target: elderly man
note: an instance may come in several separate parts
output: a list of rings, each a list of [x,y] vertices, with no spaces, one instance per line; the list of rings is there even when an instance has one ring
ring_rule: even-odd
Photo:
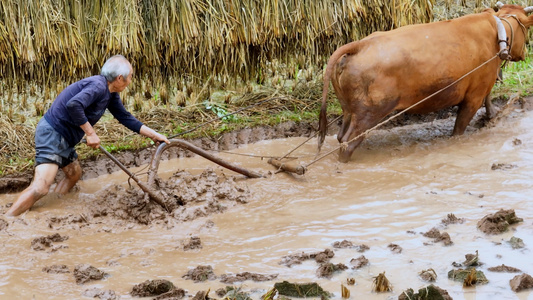
[[[44,116],[37,125],[35,136],[35,172],[32,184],[20,194],[17,200],[5,214],[9,216],[16,216],[28,210],[40,199],[47,194],[60,168],[64,171],[65,177],[56,185],[54,192],[65,194],[77,183],[81,176],[81,168],[77,158],[77,154],[74,147],[86,135],[87,145],[94,148],[99,148],[100,140],[93,127],[103,115],[107,108],[121,124],[133,131],[150,138],[155,142],[170,142],[165,136],[144,125],[127,111],[122,104],[119,94],[131,83],[133,70],[128,60],[123,55],[115,55],[107,60],[101,70],[101,74],[83,79],[70,85],[60,93]]]

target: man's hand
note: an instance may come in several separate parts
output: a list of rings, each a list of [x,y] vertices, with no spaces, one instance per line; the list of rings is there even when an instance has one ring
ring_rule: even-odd
[[[155,132],[153,133],[155,133],[153,137],[151,137],[152,140],[157,143],[161,142],[165,142],[166,144],[170,144],[170,142],[167,137],[159,133]]]
[[[97,135],[94,129],[90,124],[91,123],[87,122],[79,127],[85,132],[86,136],[86,144],[90,147],[97,149],[100,145],[100,139]]]
[[[145,125],[142,125],[141,129],[140,130],[140,134],[150,138],[156,143],[164,142],[168,144],[170,144],[170,142],[167,137],[157,132]]]
[[[96,133],[91,134],[93,135],[87,135],[86,138],[87,146],[91,147],[92,148],[96,149],[100,147],[100,139],[96,134]]]

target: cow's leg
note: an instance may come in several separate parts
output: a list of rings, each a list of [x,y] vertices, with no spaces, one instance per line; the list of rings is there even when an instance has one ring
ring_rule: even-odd
[[[495,117],[497,113],[497,110],[493,104],[490,95],[487,95],[484,100],[484,102],[486,110],[486,115],[488,119],[491,119]]]
[[[341,127],[340,126],[337,138],[340,143],[342,139],[345,135],[347,131],[351,124],[351,114],[346,113],[343,115],[343,119]]]
[[[466,129],[475,114],[482,104],[485,98],[481,98],[477,97],[478,98],[470,99],[467,98],[460,103],[455,124],[452,135],[462,135]]]
[[[352,141],[350,141],[358,136],[362,131],[360,127],[360,119],[358,123],[356,113],[348,114],[349,117],[346,123],[348,123],[347,129],[343,134],[342,138],[338,139],[340,143],[349,143],[342,147],[339,151],[339,162],[345,163],[349,161],[354,151],[361,143],[364,139],[364,135]]]

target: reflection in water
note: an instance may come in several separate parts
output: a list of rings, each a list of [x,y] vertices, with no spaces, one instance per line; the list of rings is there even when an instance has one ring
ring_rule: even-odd
[[[252,192],[253,197],[248,204],[232,208],[224,213],[166,228],[162,224],[149,227],[132,224],[129,229],[113,228],[108,224],[97,224],[86,227],[56,230],[46,227],[46,220],[54,216],[79,215],[91,201],[91,195],[114,184],[125,184],[127,179],[121,172],[81,182],[79,191],[62,198],[48,195],[30,212],[18,219],[8,219],[9,227],[2,232],[0,267],[0,298],[41,299],[79,299],[84,291],[94,287],[113,290],[124,299],[129,299],[132,286],[149,279],[167,279],[192,294],[209,288],[213,291],[226,285],[217,280],[198,284],[181,278],[187,271],[200,265],[211,265],[216,275],[250,272],[279,275],[276,281],[317,282],[340,299],[340,283],[345,283],[347,278],[355,278],[356,285],[348,286],[354,299],[395,299],[406,288],[418,289],[428,284],[418,278],[418,272],[432,268],[439,276],[435,284],[449,292],[453,299],[533,299],[531,292],[513,293],[508,282],[517,274],[488,272],[486,268],[503,264],[516,267],[531,275],[533,267],[530,250],[533,245],[533,207],[529,202],[533,181],[533,136],[529,125],[533,120],[533,113],[526,113],[523,118],[504,121],[494,128],[486,128],[458,137],[448,138],[452,126],[438,121],[418,128],[412,126],[375,133],[356,151],[350,164],[338,164],[334,154],[311,166],[303,177],[282,173],[272,174],[266,179],[241,180]],[[371,247],[362,254],[353,249],[336,249],[331,262],[349,265],[350,260],[364,254],[371,264],[358,270],[349,269],[326,279],[316,277],[317,263],[311,260],[289,268],[278,263],[286,255],[321,251],[344,239]],[[465,261],[464,255],[478,250],[483,264],[480,268],[490,280],[489,284],[468,289],[446,278],[452,263]],[[523,222],[507,233],[489,237],[476,229],[481,217],[502,209],[514,209]],[[74,266],[86,262],[112,275],[105,280],[76,285],[72,274],[50,274],[40,271],[46,266],[65,263],[72,271]],[[304,139],[295,138],[263,142],[242,147],[234,152],[262,155],[283,155]],[[212,164],[199,157],[168,161],[161,165],[159,175],[165,178],[181,168],[197,174]],[[32,238],[57,233],[71,237],[63,244],[69,247],[52,252],[40,252],[29,249]],[[244,167],[265,173],[274,169],[264,159],[220,154],[226,159],[236,161]],[[394,293],[376,294],[370,292],[373,278],[384,271],[393,285]],[[434,227],[450,235],[453,245],[447,247],[421,235]],[[179,244],[192,236],[201,237],[203,249],[183,252]],[[245,291],[258,288],[264,292],[275,282],[246,282],[242,284]],[[464,223],[444,226],[441,221],[450,213],[465,219]],[[513,236],[522,238],[527,248],[513,250],[507,241]],[[315,154],[316,145],[314,141],[299,151],[304,155]],[[339,145],[333,137],[328,137],[323,153]],[[12,203],[17,195],[0,195],[0,204]],[[392,242],[403,249],[401,253],[394,253],[388,247]],[[510,168],[492,169],[493,164],[501,164]],[[215,226],[208,226],[207,220],[213,221]],[[257,300],[262,291],[252,295]]]

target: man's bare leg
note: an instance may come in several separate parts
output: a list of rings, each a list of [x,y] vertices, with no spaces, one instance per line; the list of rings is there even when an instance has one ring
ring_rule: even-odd
[[[19,196],[17,200],[6,213],[7,216],[17,216],[31,208],[36,202],[47,194],[54,180],[59,168],[58,165],[46,163],[38,165],[35,169],[35,174],[32,182]]]
[[[68,193],[73,186],[78,182],[81,177],[82,172],[81,167],[78,160],[75,161],[66,166],[62,169],[65,174],[65,178],[62,179],[55,187],[54,191],[62,195]]]

